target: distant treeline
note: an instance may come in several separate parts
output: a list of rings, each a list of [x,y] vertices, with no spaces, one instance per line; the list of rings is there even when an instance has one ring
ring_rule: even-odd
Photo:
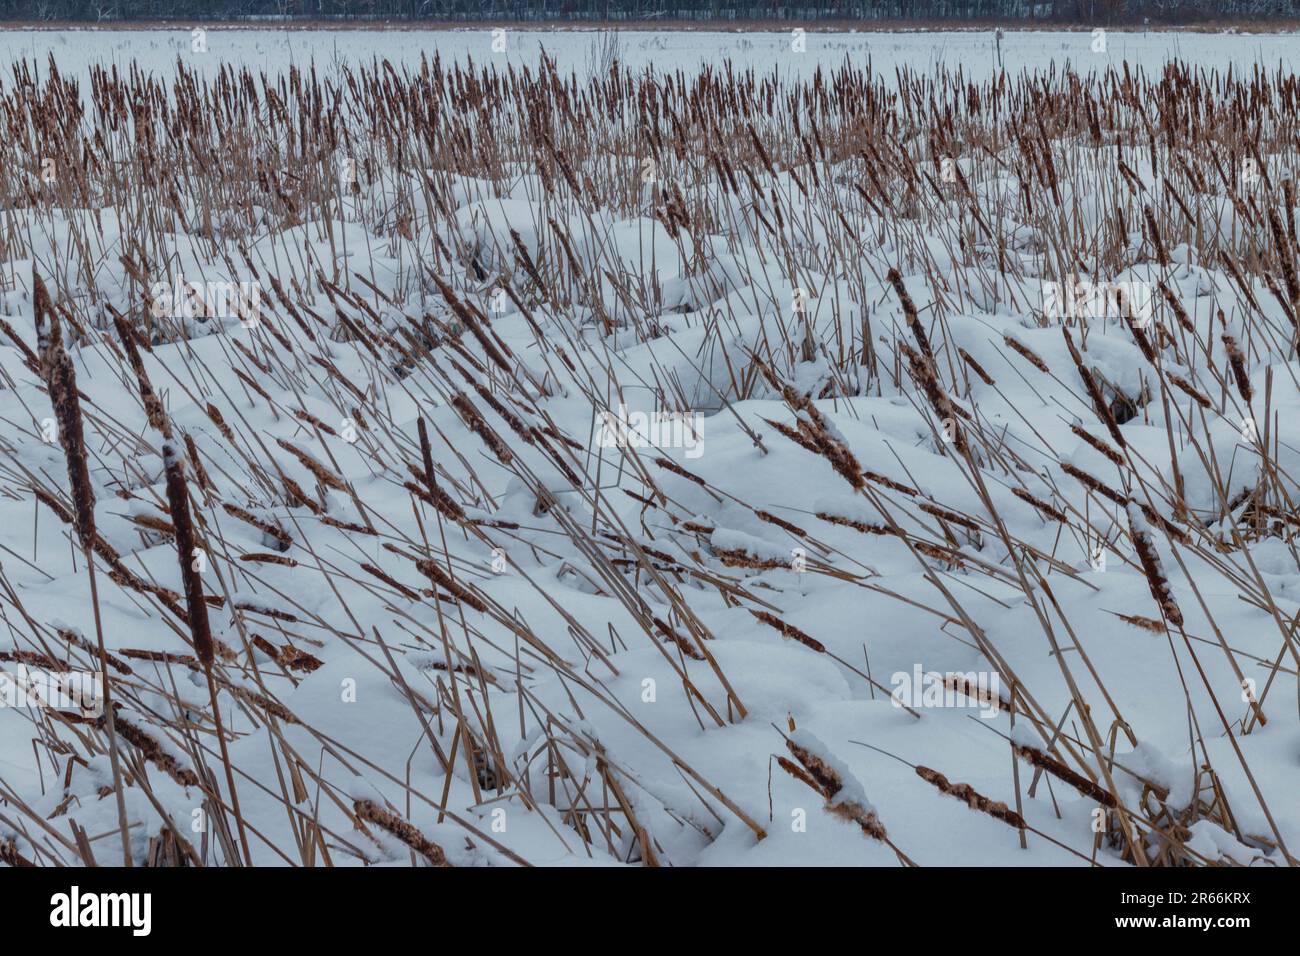
[[[807,22],[831,20],[895,21],[1006,21],[1131,24],[1136,23],[1192,23],[1210,20],[1251,20],[1300,16],[1300,0],[981,0],[848,0],[820,5],[785,4],[768,0],[534,0],[0,0],[0,20],[56,21],[197,20],[361,20],[522,21],[788,21]]]

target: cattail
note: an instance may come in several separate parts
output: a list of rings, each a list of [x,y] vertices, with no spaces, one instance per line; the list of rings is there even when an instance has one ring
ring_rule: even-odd
[[[345,482],[311,455],[294,444],[282,438],[277,438],[276,441],[279,446],[294,456],[317,480],[324,487],[347,493],[349,488]]]
[[[1072,423],[1070,429],[1074,434],[1100,453],[1118,467],[1124,467],[1125,461],[1118,452],[1104,441],[1094,436],[1079,425]]]
[[[1165,632],[1165,625],[1160,621],[1142,616],[1136,615],[1119,614],[1118,616],[1122,621],[1135,627],[1155,633],[1162,634]]]
[[[934,354],[925,329],[919,318],[919,313],[905,286],[901,274],[897,268],[891,268],[887,275],[887,279],[893,287],[902,307],[908,327],[916,341],[919,348],[927,361],[933,366],[935,362]]]
[[[11,651],[0,651],[0,661],[16,663],[29,667],[54,672],[66,670],[66,662],[59,662],[45,654],[38,652],[16,649]]]
[[[199,661],[191,655],[134,648],[122,648],[119,653],[126,658],[168,664],[179,664],[195,670],[199,669]]]
[[[919,777],[936,787],[939,791],[963,801],[972,809],[986,814],[1002,821],[1017,829],[1024,829],[1026,824],[1022,817],[1002,802],[997,802],[981,795],[968,784],[962,783],[953,784],[940,772],[924,766],[916,766],[915,771]]]
[[[1158,263],[1162,266],[1167,266],[1171,261],[1166,250],[1160,231],[1152,210],[1149,205],[1143,207],[1143,215],[1147,225],[1151,241],[1155,249]]]
[[[1161,560],[1153,542],[1147,521],[1140,508],[1130,503],[1128,510],[1131,537],[1153,597],[1162,609],[1167,620],[1180,628],[1184,622],[1183,615],[1174,597],[1170,583],[1164,572]]]
[[[775,629],[785,637],[802,644],[819,653],[823,653],[827,650],[823,644],[793,625],[787,623],[769,612],[749,610],[751,614],[760,621]]]
[[[976,360],[963,348],[958,347],[958,352],[964,363],[987,385],[994,386],[996,383]]]
[[[231,685],[229,689],[237,698],[263,710],[283,722],[289,724],[300,724],[296,717],[284,706],[264,695],[243,687]]]
[[[739,567],[757,570],[768,570],[786,567],[787,562],[768,558],[758,558],[743,549],[727,549],[715,548],[713,554],[727,567]]]
[[[276,554],[253,552],[240,555],[240,561],[273,564],[288,567],[296,567],[300,564],[294,559],[282,554]]]
[[[409,600],[418,601],[420,596],[416,591],[398,581],[379,568],[369,563],[362,563],[360,566],[362,570],[398,591]]]
[[[167,439],[162,447],[165,465],[167,497],[175,528],[175,538],[185,595],[191,634],[196,654],[205,666],[210,666],[213,659],[213,643],[201,579],[195,559],[199,549],[190,510],[182,457],[171,441]]]
[[[792,774],[818,791],[827,801],[827,809],[836,815],[857,824],[867,836],[882,842],[887,842],[887,833],[874,808],[867,801],[858,781],[831,756],[819,739],[804,731],[800,731],[792,738],[787,740],[787,748],[802,766],[802,772]],[[783,768],[790,772],[794,766],[782,763]]]
[[[995,693],[991,688],[974,685],[966,675],[959,673],[947,673],[943,675],[943,686],[985,706],[993,705],[1005,712],[1010,712],[1010,704]]]
[[[797,421],[801,431],[816,448],[818,454],[827,459],[835,471],[839,474],[856,490],[861,490],[865,485],[860,464],[844,442],[830,430],[829,425],[810,402]]]
[[[60,638],[69,644],[79,648],[93,656],[101,658],[103,662],[116,671],[126,676],[133,675],[132,669],[122,661],[107,652],[101,655],[98,647],[76,631],[66,628],[62,628],[57,631]]]
[[[1195,334],[1195,327],[1189,317],[1182,303],[1162,280],[1159,284],[1159,288],[1167,303],[1174,313],[1176,319],[1181,327],[1190,334]]]
[[[337,437],[337,432],[333,427],[306,411],[301,409],[297,409],[292,412],[296,418],[329,435]]]
[[[452,866],[441,847],[426,838],[415,826],[388,810],[380,807],[370,799],[359,799],[354,802],[354,809],[358,817],[377,825],[425,858],[431,866],[443,868]]]
[[[922,502],[919,506],[921,510],[943,521],[964,527],[973,532],[979,532],[981,528],[980,524],[969,517],[927,502]]]
[[[1095,413],[1107,428],[1116,444],[1122,449],[1126,449],[1126,443],[1109,405],[1106,401],[1091,371],[1084,363],[1081,355],[1075,346],[1068,329],[1063,326],[1062,331],[1070,353],[1091,400]]]
[[[503,465],[509,465],[513,460],[513,455],[509,448],[483,418],[464,393],[458,392],[453,397],[451,403],[470,430],[477,434]]]
[[[766,511],[759,509],[755,509],[754,513],[757,518],[766,523],[772,524],[798,537],[806,537],[806,532],[797,526]]]
[[[129,866],[132,858],[126,816],[124,786],[118,751],[118,736],[101,619],[94,574],[93,553],[100,537],[95,528],[93,487],[90,480],[80,404],[73,363],[64,346],[58,314],[53,307],[46,287],[33,266],[33,288],[34,310],[42,370],[53,407],[58,429],[58,435],[66,460],[72,504],[73,527],[79,539],[88,567],[101,668],[107,734],[125,865]]]
[[[1292,247],[1275,208],[1269,206],[1268,217],[1288,294],[1292,310],[1300,309],[1300,282],[1297,278]]]
[[[459,583],[446,572],[437,561],[430,559],[421,559],[416,562],[416,568],[436,585],[449,592],[458,600],[481,612],[486,612],[487,607],[486,603],[467,588]]]
[[[1153,366],[1157,366],[1157,354],[1155,348],[1148,337],[1140,320],[1129,317],[1126,322],[1131,334],[1147,362]]]
[[[256,516],[243,508],[228,502],[223,502],[222,507],[229,515],[256,528],[264,534],[278,542],[285,551],[293,545],[293,539],[289,533],[279,526]]]
[[[1189,396],[1199,405],[1204,409],[1210,408],[1212,404],[1211,399],[1205,395],[1184,379],[1177,375],[1172,373],[1167,373],[1166,376],[1169,382]]]
[[[920,490],[869,470],[863,470],[863,477],[870,482],[911,497],[916,497],[920,495]]]
[[[161,433],[166,491],[185,596],[188,621],[195,653],[206,668],[210,667],[214,657],[214,646],[201,577],[195,560],[200,551],[190,510],[187,483],[184,472],[184,459],[173,439],[171,427],[161,403],[153,389],[132,336],[127,333],[125,321],[119,316],[115,319],[121,342],[135,373],[140,395],[151,425]]]
[[[1091,490],[1107,498],[1118,505],[1123,506],[1128,504],[1128,497],[1115,491],[1095,477],[1071,464],[1062,462],[1061,467],[1064,472],[1079,481]]]
[[[1050,370],[1042,358],[1013,336],[1009,334],[1004,334],[1004,343],[1010,348],[1026,359],[1039,370],[1049,374]]]
[[[1033,507],[1045,516],[1064,524],[1068,524],[1068,519],[1066,515],[1054,506],[1034,496],[1022,488],[1017,487],[1012,489],[1013,494]]]
[[[1220,336],[1225,347],[1238,391],[1243,400],[1250,406],[1253,393],[1246,367],[1245,359],[1234,337],[1225,333]]]
[[[228,442],[234,443],[235,439],[234,434],[230,427],[225,421],[222,415],[215,405],[208,403],[206,407],[206,411],[210,419],[218,429]]]
[[[161,534],[170,538],[174,533],[174,528],[171,523],[157,516],[145,514],[128,516],[131,522],[141,527]]]
[[[495,344],[483,330],[479,321],[456,295],[449,285],[436,275],[432,275],[433,280],[455,315],[477,340],[485,355],[508,376],[512,374],[511,367]]]
[[[9,322],[0,317],[0,330],[10,341],[23,357],[24,363],[29,370],[38,375],[42,374],[39,358],[21,337]]]
[[[884,525],[875,525],[822,511],[818,511],[815,516],[830,523],[851,528],[865,534],[885,536],[898,534],[891,528]]]
[[[658,456],[652,459],[656,465],[681,477],[691,481],[707,489],[708,485],[704,479],[666,458]]]
[[[287,645],[279,649],[281,663],[290,669],[310,673],[322,667],[324,662],[315,656],[292,645]]]
[[[820,450],[815,442],[805,436],[796,429],[777,421],[764,417],[763,421],[776,430],[785,437],[809,451],[815,454],[820,454]]]
[[[159,741],[144,730],[117,714],[115,722],[117,731],[122,738],[133,744],[144,758],[158,767],[179,784],[186,787],[197,787],[201,783],[193,770],[182,766],[171,754],[167,753]]]
[[[921,387],[932,409],[942,424],[945,436],[951,439],[952,443],[963,455],[969,450],[964,431],[957,419],[957,413],[946,391],[942,388],[932,362],[926,360],[900,340],[897,345],[907,355],[909,362],[909,370],[913,378]]]
[[[682,635],[659,617],[652,617],[652,622],[658,631],[666,638],[679,648],[684,655],[696,660],[706,660],[705,655],[698,650],[690,639]]]
[[[40,276],[33,271],[35,318],[41,350],[41,367],[49,393],[58,429],[58,437],[65,456],[72,504],[73,527],[84,550],[90,550],[96,537],[94,512],[95,498],[88,470],[88,460],[78,391],[73,363],[62,342],[62,333],[57,311],[52,306],[48,292]]]
[[[1037,768],[1064,782],[1081,794],[1108,808],[1115,808],[1119,804],[1114,796],[1085,777],[1072,770],[1058,759],[1035,747],[1023,744],[1013,744],[1013,750],[1015,754]]]
[[[183,437],[190,462],[194,469],[196,479],[204,492],[210,492],[214,489],[210,478],[202,463],[197,446],[190,434],[186,433]]]
[[[321,515],[319,518],[320,523],[351,533],[372,536],[378,536],[378,532],[374,529],[361,524],[341,520],[328,515]]]

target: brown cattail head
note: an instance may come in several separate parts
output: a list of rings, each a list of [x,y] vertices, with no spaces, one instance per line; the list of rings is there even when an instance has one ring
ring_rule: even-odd
[[[125,320],[120,314],[114,314],[114,323],[124,349],[137,380],[142,402],[150,425],[167,438],[170,434],[170,428],[160,400],[152,387],[135,342],[135,338]]]
[[[942,792],[965,802],[970,808],[991,816],[1019,829],[1025,828],[1026,824],[1022,817],[1002,802],[992,800],[980,794],[967,783],[951,783],[945,775],[940,772],[924,766],[918,766],[914,769],[918,776],[930,783]]]
[[[89,474],[82,418],[74,366],[62,340],[62,332],[57,312],[53,307],[47,290],[39,275],[33,270],[35,317],[41,366],[57,423],[59,440],[65,456],[73,505],[73,527],[83,548],[90,548],[95,538],[94,493]]]
[[[443,868],[452,866],[441,847],[426,838],[416,827],[392,812],[369,799],[359,799],[354,801],[354,811],[360,819],[376,824],[426,859],[431,866]]]
[[[1153,597],[1161,607],[1167,620],[1180,628],[1184,620],[1154,544],[1147,520],[1139,506],[1131,503],[1128,508],[1131,537]]]
[[[1244,356],[1239,347],[1234,337],[1225,333],[1221,336],[1239,393],[1244,401],[1249,405],[1253,394]]]
[[[175,529],[175,539],[185,593],[190,631],[196,654],[205,667],[213,662],[214,648],[200,574],[196,565],[199,558],[196,533],[190,512],[183,456],[172,440],[166,439],[163,445],[168,503]]]
[[[167,495],[186,600],[188,622],[196,655],[206,668],[214,659],[214,647],[200,573],[197,568],[199,558],[197,536],[189,506],[188,489],[184,469],[184,455],[173,438],[170,423],[161,402],[153,390],[135,344],[134,338],[121,315],[115,317],[116,328],[136,377],[141,399],[151,426],[161,433]]]

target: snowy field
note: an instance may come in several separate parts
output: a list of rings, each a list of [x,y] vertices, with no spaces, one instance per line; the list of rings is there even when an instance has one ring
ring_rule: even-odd
[[[543,49],[566,68],[585,69],[601,32],[580,30],[546,31],[507,30],[495,37],[491,28],[442,31],[398,30],[289,31],[206,28],[206,53],[194,53],[191,29],[180,24],[169,30],[12,30],[0,31],[0,63],[23,58],[43,63],[52,54],[63,73],[83,72],[90,63],[127,65],[134,60],[153,70],[168,70],[177,58],[204,76],[226,63],[276,75],[294,65],[325,70],[341,62],[368,63],[377,56],[398,66],[417,67],[422,56],[501,67],[534,65]],[[634,70],[686,71],[730,61],[734,67],[807,78],[819,67],[826,69],[847,63],[891,77],[898,66],[925,71],[941,66],[975,80],[987,80],[999,66],[993,32],[877,33],[818,32],[808,31],[803,52],[792,50],[792,33],[635,31],[619,32],[623,64]],[[1251,35],[1162,32],[1107,32],[1104,51],[1095,51],[1092,31],[1006,33],[1002,41],[1002,63],[1010,72],[1072,68],[1081,72],[1141,64],[1150,70],[1176,58],[1209,69],[1291,66],[1300,52],[1300,38],[1292,34]]]
[[[0,166],[0,760],[0,862],[53,864],[378,865],[1290,866],[1300,851],[1300,553],[1300,309],[1295,38],[1115,33],[1008,34],[1000,82],[989,34],[809,34],[800,53],[786,34],[626,33],[617,51],[586,33],[507,33],[497,54],[490,31],[289,33],[217,30],[0,32]]]

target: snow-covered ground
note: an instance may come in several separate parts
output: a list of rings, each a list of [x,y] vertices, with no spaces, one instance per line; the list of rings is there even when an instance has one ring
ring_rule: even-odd
[[[107,672],[118,708],[116,769],[106,722],[72,707],[0,707],[0,860],[86,863],[71,823],[93,835],[96,859],[120,860],[123,816],[133,857],[270,864],[811,865],[1286,865],[1300,849],[1298,676],[1300,433],[1294,86],[1284,37],[1112,34],[1097,54],[1090,34],[1008,34],[1002,56],[1031,77],[993,85],[989,35],[809,35],[801,55],[786,35],[631,33],[622,38],[622,75],[589,73],[590,35],[509,33],[499,55],[489,33],[209,31],[200,54],[186,32],[0,32],[0,56],[36,62],[5,77],[0,280],[0,668]],[[89,466],[97,603],[80,542],[69,460]],[[85,446],[73,442],[61,343],[75,371]],[[939,87],[894,74],[944,65]],[[78,87],[47,81],[46,54]],[[205,662],[204,616],[217,651]]]

